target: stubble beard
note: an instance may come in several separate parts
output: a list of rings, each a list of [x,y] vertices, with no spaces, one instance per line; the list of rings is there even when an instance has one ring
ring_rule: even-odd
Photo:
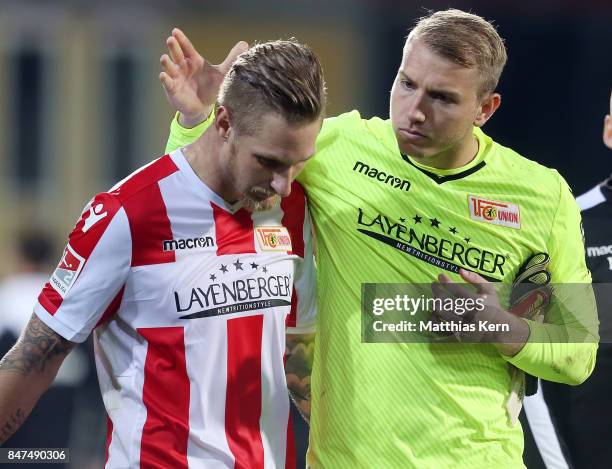
[[[249,194],[253,194],[253,189],[244,194],[241,199],[242,206],[247,210],[253,212],[257,212],[266,211],[271,209],[276,206],[280,199],[279,195],[273,195],[265,199],[261,200],[254,198]],[[254,193],[261,193],[258,191]]]
[[[245,209],[251,212],[258,212],[270,210],[279,202],[280,198],[278,195],[263,188],[259,187],[254,187],[242,192],[239,200]],[[230,149],[230,154],[228,162],[228,167],[230,174],[236,174],[237,167],[236,158],[237,152],[234,144]]]

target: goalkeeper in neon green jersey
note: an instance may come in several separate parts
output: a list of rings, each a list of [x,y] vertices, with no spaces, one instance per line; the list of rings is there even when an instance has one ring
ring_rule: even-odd
[[[317,141],[317,153],[297,178],[305,190],[317,230],[318,312],[312,381],[312,410],[308,463],[311,468],[522,468],[523,430],[509,420],[507,407],[514,367],[540,378],[577,385],[587,378],[593,369],[597,338],[588,327],[598,323],[590,295],[582,306],[586,323],[567,326],[592,338],[586,343],[550,343],[558,331],[554,325],[516,317],[501,308],[493,320],[513,324],[511,336],[498,335],[495,344],[363,343],[361,333],[361,285],[368,283],[428,283],[437,281],[448,286],[464,281],[489,289],[489,282],[512,283],[522,264],[535,253],[547,253],[551,260],[548,266],[553,283],[591,283],[584,261],[579,211],[562,176],[493,141],[480,129],[500,106],[500,95],[494,91],[507,58],[504,44],[492,25],[482,18],[456,10],[446,10],[421,19],[409,34],[391,94],[390,119],[363,119],[357,111],[326,119]],[[180,114],[172,123],[167,151],[189,143],[209,128],[219,72],[196,52],[179,30],[168,41],[170,56],[163,56],[161,80],[169,99]]]

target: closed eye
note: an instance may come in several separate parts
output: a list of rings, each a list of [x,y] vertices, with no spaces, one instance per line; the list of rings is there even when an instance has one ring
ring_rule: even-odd
[[[430,93],[431,98],[440,101],[444,103],[450,103],[454,102],[449,96],[442,93],[432,92],[434,93]]]
[[[258,155],[254,155],[259,164],[260,164],[264,167],[270,169],[274,169],[279,168],[282,164],[276,160],[268,158]]]

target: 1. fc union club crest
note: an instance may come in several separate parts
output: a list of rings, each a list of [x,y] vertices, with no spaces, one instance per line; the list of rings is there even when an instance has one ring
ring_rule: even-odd
[[[468,204],[470,212],[470,217],[474,220],[517,229],[521,228],[519,205],[507,202],[496,201],[472,195],[468,195]]]
[[[291,251],[292,247],[291,240],[288,230],[282,226],[268,226],[266,227],[262,226],[256,228],[257,239],[260,249],[264,251]]]

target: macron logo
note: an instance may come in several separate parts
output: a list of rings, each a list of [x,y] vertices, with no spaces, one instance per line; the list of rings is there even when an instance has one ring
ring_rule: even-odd
[[[391,187],[408,192],[410,188],[411,184],[408,180],[400,178],[371,166],[360,161],[356,161],[352,171],[354,171],[367,176],[377,181],[390,186]]]
[[[82,230],[85,233],[94,225],[99,221],[104,218],[108,215],[108,211],[102,212],[104,208],[103,204],[97,204],[97,205],[89,207],[89,216],[84,220],[84,224]]]
[[[184,239],[171,240],[167,240],[163,241],[163,250],[166,251],[188,250],[190,249],[203,248],[214,247],[215,243],[213,238],[209,236],[205,237],[200,237]]]

